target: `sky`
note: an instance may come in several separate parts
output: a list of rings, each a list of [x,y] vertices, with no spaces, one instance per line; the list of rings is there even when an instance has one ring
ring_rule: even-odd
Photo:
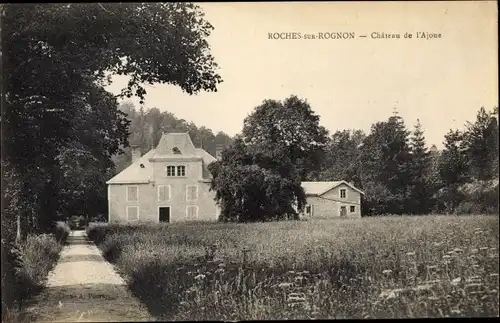
[[[410,129],[420,119],[429,146],[434,144],[440,149],[445,134],[451,129],[462,129],[467,121],[473,121],[478,110],[483,106],[489,111],[498,105],[497,8],[495,1],[433,2],[313,2],[200,3],[206,18],[215,28],[208,39],[212,54],[220,68],[218,72],[225,81],[218,86],[218,92],[204,92],[191,96],[174,86],[158,84],[146,87],[147,93],[145,107],[171,112],[177,117],[211,129],[215,132],[223,131],[232,136],[241,131],[244,118],[266,99],[283,100],[293,94],[307,101],[331,134],[338,130],[361,129],[368,132],[374,122],[385,120],[392,115],[394,107]],[[298,32],[303,35],[336,32],[356,33],[353,39],[268,39],[268,33]],[[116,75],[107,90],[117,94],[127,85],[128,77]],[[418,32],[441,34],[441,38],[431,39],[416,38]],[[400,38],[370,38],[373,32],[381,34],[400,34]],[[404,38],[404,33],[412,33],[413,39]],[[133,100],[136,106],[140,106],[138,100]]]

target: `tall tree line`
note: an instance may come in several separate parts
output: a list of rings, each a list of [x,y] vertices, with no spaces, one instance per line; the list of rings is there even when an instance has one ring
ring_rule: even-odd
[[[492,194],[498,194],[498,107],[489,112],[482,107],[478,111],[475,122],[467,122],[463,129],[451,129],[444,137],[444,150],[438,151],[434,145],[428,148],[423,127],[418,120],[410,131],[402,118],[396,113],[385,121],[374,123],[367,135],[362,130],[348,130],[336,131],[331,137],[326,147],[326,157],[322,166],[320,180],[346,180],[363,189],[366,193],[363,203],[363,208],[367,215],[388,214],[419,214],[456,212],[460,213],[497,212],[497,199]]]
[[[198,126],[193,122],[189,122],[183,119],[180,119],[170,112],[166,111],[162,112],[157,108],[145,109],[141,106],[138,110],[132,102],[126,101],[119,105],[119,110],[123,112],[130,123],[128,141],[130,146],[123,148],[124,154],[112,156],[116,166],[115,172],[119,172],[129,165],[131,160],[131,146],[139,146],[143,155],[151,149],[156,147],[163,133],[176,132],[188,132],[196,148],[202,148],[213,156],[215,156],[217,146],[228,147],[234,139],[222,131],[215,133],[210,129],[204,126]]]

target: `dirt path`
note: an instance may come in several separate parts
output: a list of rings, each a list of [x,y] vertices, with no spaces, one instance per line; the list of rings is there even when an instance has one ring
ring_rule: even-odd
[[[117,274],[112,265],[103,258],[100,251],[93,243],[88,240],[84,231],[73,231],[69,238],[68,245],[64,247],[59,260],[53,271],[49,274],[47,288],[39,295],[30,301],[24,312],[30,322],[81,322],[112,321],[116,322],[133,321],[149,321],[154,320],[149,314],[146,308],[132,295],[123,279]]]

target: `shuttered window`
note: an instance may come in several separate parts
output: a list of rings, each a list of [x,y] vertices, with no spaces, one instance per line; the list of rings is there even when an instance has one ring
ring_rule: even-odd
[[[169,201],[170,199],[170,185],[159,185],[158,188],[158,201],[162,202],[165,201]]]
[[[196,185],[187,185],[186,188],[186,200],[189,201],[194,201],[198,199],[198,186]]]
[[[138,186],[127,186],[127,201],[130,202],[134,202],[138,201],[139,198]]]
[[[186,218],[189,220],[194,220],[198,218],[198,206],[191,205],[186,207]]]
[[[135,221],[139,220],[139,207],[137,206],[128,206],[127,209],[127,220],[130,221]]]

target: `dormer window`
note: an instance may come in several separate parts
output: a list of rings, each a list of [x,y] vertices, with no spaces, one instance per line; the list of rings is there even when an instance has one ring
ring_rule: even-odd
[[[167,177],[185,177],[186,175],[186,167],[183,165],[177,166],[169,165],[167,166],[166,167],[166,173]]]
[[[173,154],[181,154],[181,152],[178,147],[174,147],[172,150]]]

